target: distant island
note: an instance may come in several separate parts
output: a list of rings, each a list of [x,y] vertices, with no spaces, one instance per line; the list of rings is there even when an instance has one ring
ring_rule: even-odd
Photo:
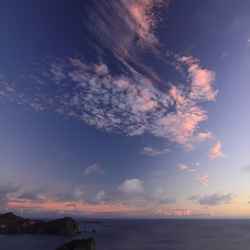
[[[78,233],[79,232],[78,223],[70,217],[66,217],[61,219],[54,220],[46,222],[41,220],[37,220],[25,219],[15,215],[14,213],[8,212],[10,213],[0,214],[0,234],[45,234],[68,235],[73,235]]]

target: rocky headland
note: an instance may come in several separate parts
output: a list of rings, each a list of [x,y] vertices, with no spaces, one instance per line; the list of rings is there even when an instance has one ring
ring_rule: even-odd
[[[5,214],[0,214],[0,234],[45,234],[68,235],[73,235],[79,232],[78,223],[70,217],[66,217],[61,219],[54,220],[46,222],[47,221],[37,220],[25,219],[18,216],[10,212]]]

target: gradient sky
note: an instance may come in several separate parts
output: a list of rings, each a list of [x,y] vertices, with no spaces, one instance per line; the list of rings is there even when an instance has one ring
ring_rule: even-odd
[[[1,121],[0,213],[11,211],[25,217],[44,217],[77,216],[111,218],[126,217],[165,218],[250,217],[250,57],[250,0],[111,0],[63,0],[57,1],[9,0],[0,2],[0,79]]]

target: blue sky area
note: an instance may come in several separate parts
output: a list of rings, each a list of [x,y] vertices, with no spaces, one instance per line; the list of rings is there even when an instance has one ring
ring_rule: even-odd
[[[248,0],[187,0],[118,0],[106,1],[102,0],[20,1],[10,0],[0,2],[0,98],[1,102],[0,181],[0,213],[11,211],[25,217],[43,217],[76,216],[111,218],[161,218],[250,217],[250,100],[250,4]]]

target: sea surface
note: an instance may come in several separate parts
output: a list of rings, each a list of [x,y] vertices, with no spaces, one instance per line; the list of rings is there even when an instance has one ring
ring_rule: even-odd
[[[79,229],[87,232],[71,236],[41,235],[0,235],[0,250],[54,250],[61,245],[74,239],[81,238],[87,238],[92,237],[96,240],[97,250],[218,250],[250,250],[250,219],[170,219],[166,220],[154,219],[111,219],[109,220],[105,219],[103,224],[79,224]],[[96,233],[90,232],[95,229]]]

